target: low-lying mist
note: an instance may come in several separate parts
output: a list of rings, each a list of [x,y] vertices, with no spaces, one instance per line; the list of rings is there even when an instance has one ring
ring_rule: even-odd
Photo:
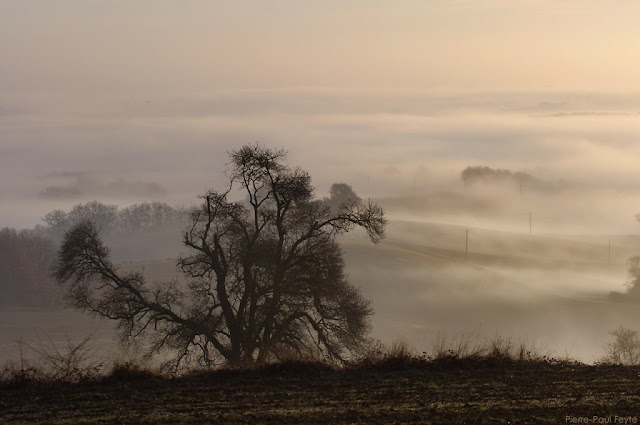
[[[484,184],[464,185],[458,176],[448,183],[429,188],[419,187],[375,200],[383,206],[390,221],[385,239],[375,247],[358,232],[341,238],[349,278],[374,305],[372,336],[388,343],[399,337],[407,338],[417,350],[427,350],[434,339],[443,331],[453,336],[459,333],[473,331],[489,338],[497,335],[536,342],[558,355],[567,355],[586,362],[596,362],[603,354],[603,344],[610,340],[609,331],[621,325],[633,329],[640,327],[640,300],[628,295],[627,258],[640,254],[640,225],[635,217],[640,208],[632,190],[607,190],[592,186],[569,185],[548,191],[507,184]],[[0,355],[8,355],[18,337],[37,337],[38,330],[60,336],[65,331],[79,335],[86,330],[86,321],[80,313],[52,310],[45,312],[9,309],[3,312]],[[143,272],[150,280],[168,280],[181,277],[174,260],[166,258],[169,246],[160,247],[170,234],[179,238],[180,231],[167,227],[159,238],[141,234],[132,241],[117,238],[114,254],[124,270]],[[114,334],[111,322],[95,321],[104,348],[113,343],[108,340]],[[163,253],[156,259],[153,252]]]
[[[640,237],[635,234],[640,225],[635,218],[637,203],[632,194],[585,187],[536,192],[503,184],[452,188],[435,192],[416,192],[381,199],[391,218],[386,239],[376,247],[368,246],[363,239],[351,235],[344,243],[349,273],[352,279],[375,304],[374,327],[376,334],[385,341],[402,335],[424,349],[439,331],[445,330],[452,334],[476,330],[489,337],[496,334],[515,339],[537,340],[559,355],[567,354],[587,362],[597,361],[602,353],[602,346],[609,338],[608,332],[620,325],[634,328],[640,318],[636,301],[626,294],[616,298],[610,294],[628,291],[627,258],[640,254]]]

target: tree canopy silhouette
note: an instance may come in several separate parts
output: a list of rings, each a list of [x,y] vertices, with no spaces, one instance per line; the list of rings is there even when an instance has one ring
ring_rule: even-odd
[[[178,265],[184,273],[186,284],[177,281],[148,283],[140,273],[121,273],[109,258],[109,250],[102,242],[96,226],[88,221],[77,224],[66,233],[53,268],[55,278],[67,288],[68,299],[74,307],[118,321],[123,340],[149,337],[153,351],[169,348],[177,354],[172,363],[177,368],[185,358],[196,359],[200,364],[213,365],[223,362],[237,366],[273,360],[286,353],[301,353],[311,349],[333,359],[340,359],[361,346],[367,336],[372,308],[345,276],[343,257],[336,237],[358,226],[365,229],[374,244],[383,239],[386,222],[382,208],[372,203],[363,204],[349,186],[340,185],[327,200],[316,199],[309,174],[300,169],[286,166],[284,151],[271,149],[255,144],[230,152],[229,186],[224,192],[210,191],[201,196],[201,205],[193,211],[183,241],[190,254],[179,259]],[[246,199],[241,202],[230,202],[229,195],[238,188]]]

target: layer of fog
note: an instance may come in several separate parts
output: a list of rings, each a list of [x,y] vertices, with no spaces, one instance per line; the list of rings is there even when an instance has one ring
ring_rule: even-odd
[[[609,331],[621,325],[636,329],[640,318],[636,301],[610,297],[612,292],[624,293],[628,290],[627,259],[640,253],[637,193],[632,190],[596,188],[570,184],[556,191],[536,191],[506,183],[497,185],[479,184],[430,192],[416,189],[411,193],[381,198],[391,218],[387,239],[377,247],[367,246],[362,238],[349,237],[345,244],[350,276],[375,303],[374,328],[381,339],[389,341],[400,336],[412,341],[418,349],[427,349],[438,332],[446,330],[451,337],[461,332],[477,331],[487,338],[497,335],[541,344],[557,355],[568,355],[586,362],[598,361],[603,352],[603,344],[610,339]]]
[[[640,109],[640,97],[633,95],[574,93],[487,93],[363,91],[301,89],[217,92],[195,96],[143,98],[131,97],[91,97],[32,94],[3,98],[0,122],[0,193],[4,201],[0,207],[3,226],[32,227],[48,211],[95,199],[127,205],[137,201],[159,200],[188,205],[206,188],[223,186],[227,152],[253,140],[288,149],[290,161],[309,171],[318,190],[324,193],[335,180],[349,182],[362,197],[381,197],[400,192],[451,190],[460,188],[459,172],[471,164],[529,172],[549,180],[564,180],[574,183],[576,188],[563,194],[566,204],[572,204],[573,195],[579,195],[580,202],[593,206],[588,198],[599,198],[595,204],[635,213],[634,199],[638,178],[637,163],[640,153],[636,140],[640,124],[635,116]],[[604,223],[605,216],[594,220],[607,226],[622,222],[618,216]],[[629,199],[629,204],[621,208],[620,199]]]
[[[349,278],[374,305],[372,336],[388,343],[399,337],[407,338],[418,350],[427,350],[437,334],[444,330],[451,336],[464,332],[476,331],[488,338],[498,335],[535,343],[557,355],[568,355],[586,362],[597,361],[603,353],[602,345],[611,338],[607,332],[621,325],[634,329],[640,318],[637,301],[611,298],[610,293],[627,291],[626,258],[640,253],[640,237],[629,235],[600,235],[594,234],[570,235],[499,231],[486,228],[429,222],[429,214],[425,213],[421,221],[391,220],[385,240],[375,247],[358,231],[342,239]],[[83,313],[67,311],[39,311],[3,310],[0,344],[0,355],[15,355],[15,339],[35,340],[45,333],[62,342],[65,331],[80,339],[89,332],[89,323],[98,329],[98,345],[112,357],[118,349],[110,338],[114,333],[112,323],[100,320],[91,323]],[[142,272],[151,280],[167,280],[181,277],[174,260],[162,260],[121,264],[122,270]],[[399,213],[397,205],[387,200],[390,217]],[[458,203],[441,201],[441,207],[448,203],[452,213]],[[485,210],[477,208],[476,213],[487,218]],[[145,249],[142,241],[136,249]],[[465,209],[470,215],[475,210]]]
[[[361,197],[382,203],[391,221],[387,238],[377,248],[366,244],[358,235],[344,241],[349,276],[374,303],[373,335],[387,342],[401,334],[422,348],[432,334],[444,328],[453,333],[481,328],[483,333],[537,339],[561,353],[565,350],[585,361],[594,361],[601,353],[609,330],[621,325],[633,328],[638,323],[635,304],[614,302],[607,294],[625,290],[627,256],[640,254],[636,215],[640,210],[637,133],[640,97],[619,95],[539,94],[412,94],[300,91],[224,93],[181,99],[69,99],[57,107],[38,98],[7,99],[0,118],[2,139],[11,141],[0,145],[0,226],[31,227],[48,211],[95,199],[123,206],[148,199],[190,206],[205,189],[224,187],[227,151],[254,140],[289,149],[289,162],[309,171],[321,197],[335,181],[350,183]],[[554,191],[543,191],[511,184],[464,186],[459,173],[472,164],[527,172],[548,182],[561,182]],[[38,322],[9,311],[0,336],[5,346],[23,330],[33,335]],[[75,313],[75,319],[60,323],[84,323],[83,316]],[[468,257],[463,256],[468,229]],[[174,272],[165,270],[163,277],[174,278]]]
[[[482,337],[504,336],[518,340],[535,341],[557,355],[568,355],[586,362],[597,361],[603,353],[602,345],[610,339],[608,332],[620,325],[635,328],[640,316],[636,303],[615,301],[610,298],[610,292],[625,292],[627,279],[624,261],[628,255],[636,255],[639,239],[622,237],[612,240],[612,261],[608,257],[608,240],[596,240],[592,238],[553,238],[470,228],[469,253],[465,255],[465,227],[394,221],[390,226],[388,239],[377,247],[368,246],[363,239],[351,238],[344,244],[350,277],[373,302],[375,307],[374,328],[376,335],[383,340],[390,341],[398,337],[406,337],[419,350],[427,350],[438,332],[445,330],[451,337],[461,332],[479,331]]]
[[[58,308],[52,309],[19,309],[3,306],[0,310],[0,365],[5,366],[5,362],[12,362],[15,366],[20,367],[21,356],[24,356],[25,365],[34,359],[33,353],[29,346],[37,348],[41,346],[47,347],[50,341],[64,353],[68,338],[79,344],[84,338],[91,337],[92,358],[104,363],[102,370],[108,370],[112,362],[123,358],[126,350],[116,343],[115,336],[114,324],[107,320],[89,317],[84,313],[75,310]]]
[[[527,233],[538,235],[592,235],[603,239],[610,235],[639,234],[640,228],[636,216],[640,211],[640,191],[633,188],[595,188],[590,186],[567,183],[556,189],[547,191],[526,187],[519,187],[511,182],[499,185],[487,185],[477,184],[465,188],[460,180],[448,186],[441,186],[432,190],[417,188],[399,195],[383,197],[378,200],[387,208],[392,219],[434,222],[504,231]]]

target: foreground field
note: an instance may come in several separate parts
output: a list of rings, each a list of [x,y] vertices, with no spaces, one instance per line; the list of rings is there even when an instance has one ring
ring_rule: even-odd
[[[410,365],[379,365],[374,368],[343,370],[295,364],[279,365],[256,371],[227,371],[170,379],[159,378],[116,380],[79,384],[29,386],[0,389],[0,424],[180,424],[203,423],[230,424],[346,424],[435,423],[470,424],[493,423],[563,423],[597,417],[600,423],[637,423],[640,418],[640,367],[596,366],[523,362],[519,363],[465,362],[421,363]]]

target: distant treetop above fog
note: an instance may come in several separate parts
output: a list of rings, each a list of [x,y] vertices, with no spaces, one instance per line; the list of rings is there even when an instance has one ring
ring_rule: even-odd
[[[496,169],[486,166],[468,166],[461,173],[461,178],[465,186],[470,186],[476,184],[512,184],[518,187],[543,191],[551,191],[560,190],[568,185],[566,181],[552,181],[544,180],[526,172],[521,171],[513,172],[507,169]]]

